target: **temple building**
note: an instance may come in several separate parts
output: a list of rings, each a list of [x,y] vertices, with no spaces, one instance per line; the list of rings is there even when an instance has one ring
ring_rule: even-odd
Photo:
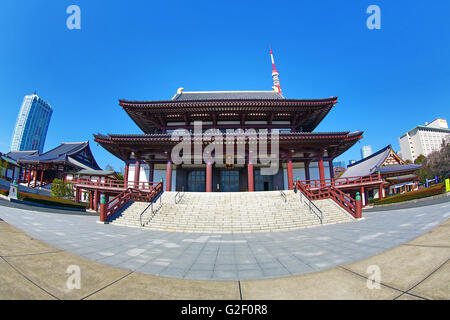
[[[21,167],[20,169],[19,182],[24,183],[29,187],[43,187],[52,183],[55,178],[66,180],[71,180],[76,173],[81,170],[100,170],[100,169],[90,149],[88,140],[84,142],[64,143],[49,151],[40,154],[36,151],[25,151],[11,152],[6,155],[15,160]]]
[[[388,145],[375,153],[363,159],[348,166],[347,170],[339,177],[343,179],[347,178],[351,179],[352,177],[379,174],[383,181],[382,185],[370,187],[361,187],[355,190],[360,191],[362,195],[363,205],[367,204],[370,197],[379,198],[382,191],[381,199],[385,196],[418,189],[418,184],[419,178],[414,172],[422,167],[421,165],[409,164],[404,161],[396,154],[391,145]]]
[[[278,75],[271,52],[273,69],[272,74],[274,85],[272,91],[212,91],[190,92],[180,88],[170,100],[146,101],[119,100],[119,104],[142,131],[144,134],[95,134],[95,140],[107,150],[125,162],[125,180],[128,186],[138,185],[143,182],[158,182],[164,179],[165,191],[181,190],[190,191],[225,192],[285,190],[294,188],[294,180],[329,179],[334,177],[333,160],[351,147],[362,138],[362,132],[313,132],[338,101],[337,97],[321,99],[288,99],[283,96]],[[213,130],[216,136],[221,134],[225,136],[228,130],[244,132],[244,137],[223,141],[227,145],[232,144],[232,160],[227,159],[231,154],[214,151],[215,162],[206,160],[192,163],[176,163],[172,157],[172,149],[181,141],[173,138],[175,132],[181,130],[189,135],[190,147],[194,155],[208,153],[211,140],[205,139],[205,132]],[[260,144],[267,140],[270,146],[266,154],[276,154],[279,170],[270,175],[264,174],[267,163],[256,157],[254,145],[259,145],[257,153],[261,155]],[[271,150],[274,139],[271,133],[277,133],[278,150]],[[244,155],[238,155],[239,145],[244,145]],[[201,124],[201,132],[196,132],[197,124]],[[259,134],[267,131],[267,136]],[[257,132],[256,137],[252,133]]]

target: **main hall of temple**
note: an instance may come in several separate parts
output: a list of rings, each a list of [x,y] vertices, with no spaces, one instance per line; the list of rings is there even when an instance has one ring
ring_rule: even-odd
[[[272,74],[274,85],[271,91],[217,91],[189,92],[179,88],[171,100],[155,101],[140,101],[120,100],[119,104],[144,133],[135,135],[123,134],[95,135],[95,140],[111,153],[125,162],[125,181],[130,185],[138,185],[143,182],[164,180],[165,191],[191,191],[222,192],[285,190],[294,189],[294,179],[311,180],[315,179],[322,180],[333,178],[333,160],[354,145],[362,136],[362,132],[313,132],[338,101],[337,97],[321,99],[288,99],[283,96],[278,75],[271,52],[273,69]],[[242,129],[244,133],[251,129],[257,130],[266,129],[269,137],[271,132],[276,129],[279,133],[279,171],[271,175],[261,174],[262,163],[254,158],[249,147],[250,136],[245,139],[245,161],[220,161],[212,162],[174,164],[171,158],[171,151],[178,142],[171,138],[175,129],[184,129],[192,135],[192,151],[195,148],[194,123],[201,122],[203,130],[216,129],[225,133],[227,129]],[[203,140],[203,151],[208,143]]]

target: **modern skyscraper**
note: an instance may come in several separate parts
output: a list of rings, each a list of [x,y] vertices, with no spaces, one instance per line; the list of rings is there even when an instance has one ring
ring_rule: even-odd
[[[434,151],[438,151],[442,148],[442,144],[450,142],[450,129],[448,129],[448,125],[446,119],[439,118],[429,123],[425,123],[425,126],[418,126],[399,137],[399,141],[402,157],[405,160],[410,160],[413,162],[421,155],[427,156]]]
[[[40,98],[35,94],[25,96],[17,119],[11,143],[11,151],[19,151],[36,150],[41,154],[43,151],[47,132],[50,120],[53,112],[50,105]]]
[[[361,149],[361,159],[363,159],[370,156],[373,152],[372,153],[372,148],[369,144],[368,146],[363,146]]]

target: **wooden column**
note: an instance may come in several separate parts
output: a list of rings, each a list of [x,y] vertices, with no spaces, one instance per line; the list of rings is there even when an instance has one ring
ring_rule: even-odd
[[[318,163],[319,167],[319,171],[320,181],[321,187],[325,187],[325,179],[324,166],[323,159],[320,159]]]
[[[150,171],[149,174],[149,180],[150,182],[154,182],[154,163],[150,163],[149,166]]]
[[[289,190],[293,190],[293,183],[294,185],[293,176],[293,168],[292,159],[290,158],[288,158],[287,163],[287,170],[288,184],[288,188]]]
[[[93,197],[94,199],[93,206],[94,204],[93,209],[94,211],[98,211],[98,204],[99,200],[98,198],[99,194],[97,190],[95,190],[94,193],[94,197]]]
[[[40,184],[41,188],[43,183],[44,170],[41,170]]]
[[[125,165],[124,180],[124,187],[127,188],[128,186],[129,170],[129,164],[127,161]]]
[[[172,177],[172,163],[170,159],[167,160],[166,171],[166,191],[171,191]]]
[[[207,161],[206,168],[206,192],[212,192],[212,163],[208,162]]]
[[[360,191],[362,203],[362,207],[365,207],[366,206],[365,191],[363,186],[361,186]]]
[[[253,155],[253,151],[251,151],[249,152],[248,161],[248,168],[247,166],[248,172],[248,191],[250,192],[254,192],[254,174]]]
[[[331,160],[329,160],[329,164],[330,176],[331,179],[334,179],[334,170],[333,161]]]
[[[93,207],[93,203],[94,201],[93,197],[93,193],[91,190],[89,193],[89,209],[91,209],[92,211]]]
[[[140,163],[138,159],[135,164],[135,170],[134,183],[134,187],[137,188],[139,187],[139,183],[140,169]]]
[[[310,171],[309,169],[310,161],[306,161],[304,162],[305,168],[305,178],[308,182],[310,179]]]
[[[36,187],[37,181],[37,169],[35,169],[34,172],[34,187]]]
[[[379,199],[382,200],[384,198],[383,191],[383,187],[382,182],[379,186],[379,192],[378,190],[379,195]]]

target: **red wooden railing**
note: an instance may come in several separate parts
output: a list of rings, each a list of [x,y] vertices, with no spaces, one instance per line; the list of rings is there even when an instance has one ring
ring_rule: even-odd
[[[321,180],[319,179],[307,180],[303,183],[309,188],[324,188],[329,186],[338,187],[342,187],[356,185],[361,185],[375,183],[383,181],[380,174],[371,174],[373,175],[363,176],[351,177],[331,179],[330,178]]]
[[[124,189],[124,190],[129,188],[143,190],[152,190],[155,186],[159,184],[159,182],[140,182],[136,184],[132,182],[125,183],[122,181],[113,180],[101,181],[93,181],[89,179],[79,178],[70,182],[80,187],[87,187],[107,189]]]
[[[312,200],[331,199],[344,209],[355,218],[361,218],[361,213],[357,205],[357,201],[340,190],[333,186],[329,186],[325,188],[320,188],[312,189],[307,183],[303,183],[301,180],[297,180],[296,185],[298,190],[304,194],[308,199]]]
[[[106,222],[111,220],[128,202],[133,201],[138,201],[151,202],[157,198],[163,191],[163,182],[160,182],[150,189],[146,189],[146,191],[141,190],[132,188],[128,188],[124,191],[108,202],[105,206],[104,213],[101,212],[101,221]]]

